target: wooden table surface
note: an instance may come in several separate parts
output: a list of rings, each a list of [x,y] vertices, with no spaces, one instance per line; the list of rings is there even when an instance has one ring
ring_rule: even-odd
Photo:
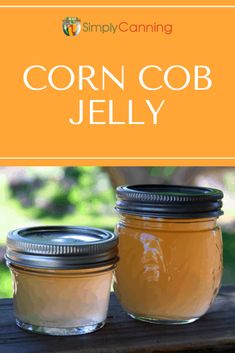
[[[193,324],[178,326],[168,326],[148,324],[131,319],[122,311],[113,294],[112,293],[108,318],[106,326],[99,331],[94,333],[81,336],[60,337],[56,337],[34,334],[22,330],[15,325],[13,314],[12,300],[8,299],[0,299],[0,353],[73,353],[77,352],[82,353],[131,353],[184,352],[231,352],[235,353],[235,286],[223,286],[211,309],[203,318]]]

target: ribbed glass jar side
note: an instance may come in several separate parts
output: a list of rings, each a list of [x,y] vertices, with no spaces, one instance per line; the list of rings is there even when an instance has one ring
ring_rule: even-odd
[[[116,227],[116,233],[119,237],[119,251],[120,261],[115,272],[115,281],[114,286],[116,294],[123,308],[133,317],[145,321],[176,324],[192,322],[202,316],[209,308],[219,289],[222,272],[222,242],[221,231],[216,222],[218,218],[180,219],[167,219],[143,217],[125,214],[120,214],[120,221]]]
[[[99,267],[94,269],[72,270],[65,270],[33,269],[9,265],[12,274],[14,286],[14,304],[16,320],[17,324],[21,327],[39,333],[44,333],[54,335],[75,335],[88,333],[102,327],[105,323],[107,314],[113,270],[114,266]]]

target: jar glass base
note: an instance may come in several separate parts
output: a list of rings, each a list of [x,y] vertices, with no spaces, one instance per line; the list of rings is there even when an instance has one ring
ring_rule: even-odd
[[[176,325],[189,324],[194,322],[199,319],[198,317],[194,318],[187,319],[183,320],[174,320],[161,318],[153,317],[155,318],[149,317],[144,317],[140,316],[130,313],[127,314],[132,318],[137,320],[146,322],[154,324],[169,325]]]
[[[77,327],[59,328],[49,327],[43,326],[39,326],[26,323],[18,319],[16,319],[16,324],[21,328],[35,333],[51,335],[56,336],[64,336],[81,335],[93,332],[101,328],[105,325],[105,321],[98,323],[90,325]]]

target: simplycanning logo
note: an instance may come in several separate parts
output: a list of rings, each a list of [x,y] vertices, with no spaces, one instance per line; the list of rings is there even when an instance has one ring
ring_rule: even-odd
[[[80,33],[81,29],[81,23],[80,19],[77,18],[79,17],[67,17],[63,20],[62,25],[63,31],[65,35],[70,36],[76,36]]]
[[[149,23],[130,23],[126,21],[122,21],[116,24],[111,22],[102,24],[102,23],[83,22],[77,17],[66,17],[63,21],[62,27],[63,31],[66,36],[77,36],[80,32],[93,33],[103,33],[101,34],[110,33],[115,34],[119,32],[128,33],[126,32],[137,33],[143,32],[148,33],[156,33],[168,35],[172,34],[173,30],[173,25],[170,23],[159,23],[156,21]]]

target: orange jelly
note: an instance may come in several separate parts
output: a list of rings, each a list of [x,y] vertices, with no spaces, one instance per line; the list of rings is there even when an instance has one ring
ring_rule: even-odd
[[[194,321],[206,313],[219,290],[222,272],[222,241],[220,229],[216,223],[218,216],[222,214],[221,207],[222,192],[218,190],[207,188],[149,185],[118,187],[117,192],[118,199],[116,208],[120,215],[120,221],[116,228],[116,232],[119,237],[119,252],[120,260],[115,272],[115,292],[121,304],[128,314],[134,318],[155,323],[165,323],[174,324],[189,323]]]

